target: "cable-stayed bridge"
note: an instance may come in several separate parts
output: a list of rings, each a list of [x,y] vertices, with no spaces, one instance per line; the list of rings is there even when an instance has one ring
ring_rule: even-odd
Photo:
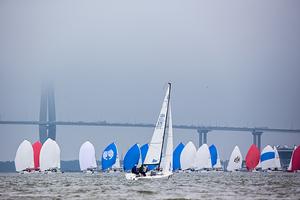
[[[0,121],[0,125],[39,125],[39,136],[41,142],[45,142],[47,138],[56,139],[56,126],[96,126],[119,127],[138,127],[151,128],[155,127],[155,124],[141,123],[127,123],[99,121],[97,122],[87,122],[79,121],[75,122],[63,121],[56,121],[54,93],[53,87],[49,86],[44,86],[42,92],[41,96],[40,113],[40,117],[39,121]],[[221,126],[207,126],[185,125],[173,125],[173,128],[180,129],[196,130],[199,135],[199,146],[207,142],[207,133],[214,131],[230,131],[250,133],[253,135],[253,144],[257,145],[260,150],[261,148],[261,137],[263,133],[268,132],[278,133],[282,134],[287,133],[300,133],[300,129],[283,129],[263,127],[243,127]]]

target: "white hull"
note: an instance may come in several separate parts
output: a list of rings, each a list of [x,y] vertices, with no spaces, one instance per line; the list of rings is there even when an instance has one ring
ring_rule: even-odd
[[[130,173],[126,173],[125,176],[127,180],[132,180],[147,179],[153,179],[166,178],[170,177],[173,173],[161,174],[154,175],[138,176],[136,174]]]

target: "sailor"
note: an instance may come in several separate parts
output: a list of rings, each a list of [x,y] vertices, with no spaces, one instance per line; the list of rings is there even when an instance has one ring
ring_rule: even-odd
[[[138,175],[139,173],[137,168],[137,164],[136,166],[135,164],[131,171],[132,173]]]
[[[146,176],[147,169],[147,165],[146,167],[143,163],[139,169],[139,173],[143,176]]]

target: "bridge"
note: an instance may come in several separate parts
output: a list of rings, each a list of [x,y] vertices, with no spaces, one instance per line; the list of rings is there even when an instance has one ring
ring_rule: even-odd
[[[96,122],[87,122],[79,121],[75,122],[63,121],[56,121],[55,110],[54,91],[53,87],[49,86],[44,86],[42,91],[40,109],[40,121],[0,121],[0,125],[39,125],[39,136],[42,143],[46,141],[47,138],[56,139],[56,126],[97,126],[120,127],[135,127],[154,128],[156,124],[146,123],[118,123],[102,121]],[[195,130],[199,135],[199,146],[207,142],[207,136],[209,132],[216,131],[244,132],[253,134],[253,144],[257,145],[260,150],[261,148],[261,140],[262,134],[266,132],[279,133],[300,133],[300,129],[282,129],[263,127],[242,127],[220,126],[206,126],[184,125],[173,125],[173,128],[178,129],[182,129]]]

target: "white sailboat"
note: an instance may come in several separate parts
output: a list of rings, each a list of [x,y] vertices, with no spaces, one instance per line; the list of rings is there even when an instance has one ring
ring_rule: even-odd
[[[154,165],[159,167],[155,169],[150,171],[149,171],[143,175],[138,173],[125,173],[126,179],[132,180],[145,179],[150,179],[168,177],[172,174],[173,139],[172,122],[170,99],[171,83],[169,84],[162,106],[156,126],[150,143],[149,144],[149,148],[144,161],[144,166],[149,166]],[[165,161],[163,166],[162,159],[164,140],[166,136],[167,123],[168,121],[168,135],[166,143]]]
[[[181,169],[184,170],[193,170],[195,167],[195,158],[197,150],[196,149],[195,144],[194,146],[193,142],[189,141],[185,146],[181,153],[180,158]]]
[[[34,171],[34,157],[33,150],[32,146],[30,142],[26,140],[25,140],[19,145],[15,158],[15,165],[16,171],[22,173]]]
[[[275,167],[275,153],[273,149],[270,145],[268,145],[262,150],[260,160],[262,170],[271,170],[275,169],[276,165]]]
[[[278,151],[276,147],[276,146],[273,147],[275,154],[275,170],[280,171],[282,170],[280,159]]]
[[[196,154],[195,161],[195,170],[208,170],[212,169],[211,157],[208,145],[207,144],[203,144],[198,150]]]
[[[82,144],[79,153],[79,158],[80,170],[84,172],[91,172],[93,173],[96,169],[97,167],[95,155],[95,149],[93,145],[88,141],[86,141],[86,142]]]
[[[241,169],[242,167],[242,156],[240,150],[238,146],[235,146],[234,150],[232,152],[228,163],[227,170],[228,171],[237,171]]]
[[[40,170],[46,172],[58,172],[60,169],[60,149],[57,143],[53,140],[49,138],[48,138],[44,144],[43,145],[40,152]]]

